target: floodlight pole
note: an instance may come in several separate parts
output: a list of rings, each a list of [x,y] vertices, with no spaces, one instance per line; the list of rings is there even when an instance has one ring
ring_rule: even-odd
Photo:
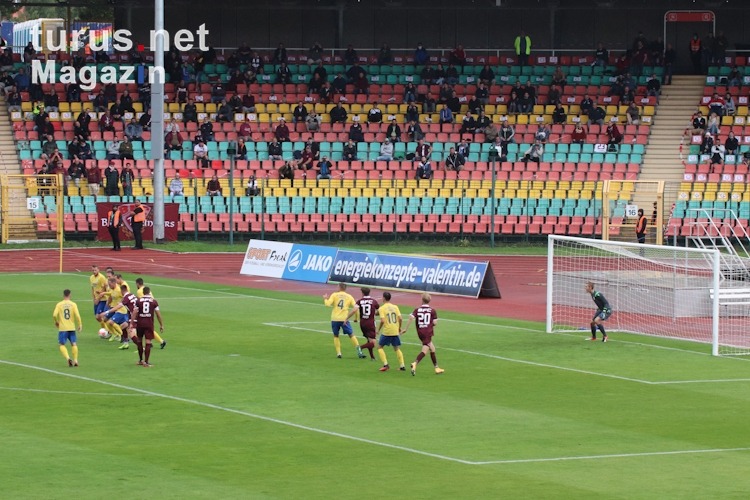
[[[151,100],[151,158],[154,162],[153,180],[154,194],[154,228],[153,233],[154,243],[164,242],[165,238],[164,191],[165,187],[164,170],[164,79],[165,75],[164,66],[164,37],[163,33],[164,25],[164,0],[155,0],[154,41],[154,70],[149,74],[153,76]]]
[[[235,158],[237,154],[237,143],[234,141],[230,141],[228,145],[227,153],[230,159],[229,184],[229,241],[230,247],[234,242],[234,220],[233,216],[234,212],[234,199],[235,195],[234,190],[234,180]]]
[[[494,158],[491,163],[492,165],[492,174],[491,197],[491,231],[490,236],[491,248],[495,248],[495,195],[496,173],[496,162]]]

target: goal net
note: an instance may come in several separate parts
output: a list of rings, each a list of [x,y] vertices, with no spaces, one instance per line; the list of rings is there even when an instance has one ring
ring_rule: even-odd
[[[677,247],[637,244],[550,235],[548,257],[547,332],[588,330],[597,307],[585,288],[586,282],[592,282],[596,291],[604,295],[613,309],[612,315],[605,324],[608,330],[664,337],[712,344],[713,355],[750,354],[750,283],[736,279],[737,271],[723,268],[719,251]]]

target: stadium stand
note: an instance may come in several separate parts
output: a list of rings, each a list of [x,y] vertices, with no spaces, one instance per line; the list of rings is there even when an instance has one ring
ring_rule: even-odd
[[[611,91],[613,67],[592,66],[593,57],[531,57],[532,66],[511,66],[512,58],[468,58],[465,66],[457,67],[458,81],[452,88],[458,99],[454,123],[440,123],[439,109],[417,115],[426,142],[431,148],[432,178],[416,181],[413,156],[418,146],[407,133],[407,87],[415,86],[418,102],[430,94],[438,98],[442,88],[434,81],[429,85],[422,82],[424,66],[415,66],[411,58],[395,56],[393,65],[381,66],[361,57],[361,71],[367,75],[367,94],[348,82],[343,93],[324,100],[307,88],[316,66],[306,64],[305,55],[287,55],[291,83],[275,83],[277,68],[267,56],[255,83],[233,85],[222,55],[202,69],[208,83],[190,86],[188,97],[196,102],[197,120],[184,123],[183,105],[173,101],[179,84],[166,83],[165,123],[174,118],[181,129],[182,143],[165,161],[167,185],[179,173],[186,185],[183,196],[177,196],[182,231],[223,232],[228,230],[228,142],[238,140],[242,126],[248,135],[246,159],[237,160],[234,180],[239,214],[234,218],[236,231],[260,231],[260,223],[269,232],[295,232],[328,229],[335,232],[436,232],[488,233],[490,206],[492,153],[496,150],[483,133],[461,133],[461,120],[477,95],[488,103],[481,107],[497,129],[506,119],[516,135],[496,165],[496,231],[502,234],[600,234],[601,200],[596,188],[598,180],[622,181],[619,199],[610,201],[616,217],[621,217],[634,180],[638,176],[658,98],[646,95],[648,76],[638,77],[633,100],[638,107],[638,121],[628,125],[627,104]],[[118,151],[107,150],[131,118],[141,118],[144,104],[136,101],[111,128],[100,128],[103,113],[92,111],[101,89],[120,98],[127,89],[137,100],[138,87],[118,84],[81,93],[80,102],[70,101],[63,84],[44,84],[38,91],[57,96],[59,112],[49,112],[54,145],[63,156],[62,166],[67,172],[71,164],[67,152],[81,111],[92,117],[87,129],[92,163],[102,171],[111,162],[119,172],[128,163],[136,172],[131,194],[149,201],[153,194],[149,131],[142,132],[142,141],[132,141],[132,160],[113,159]],[[10,111],[15,138],[24,173],[39,173],[46,163],[39,131],[38,105],[29,92],[21,92],[21,110]],[[86,183],[69,181],[66,200],[66,231],[87,232],[96,227],[96,200],[121,200],[120,196],[94,197]],[[310,137],[333,163],[332,179],[315,180],[311,172],[294,171],[293,179],[279,179],[279,168],[301,151]],[[214,102],[217,81],[232,89],[223,97],[253,95],[255,111],[231,113],[229,121],[218,121],[219,104]],[[515,86],[533,85],[537,98],[528,113],[510,112],[510,99]],[[213,140],[207,141],[207,169],[194,157],[194,140],[205,117],[212,122]],[[269,159],[268,143],[273,141],[275,125],[283,118],[289,126],[289,141],[281,143],[281,160]],[[403,132],[394,146],[393,161],[378,160],[388,127],[394,119]],[[457,147],[463,139],[469,142],[462,171],[443,169],[450,147]],[[357,145],[355,162],[342,159],[352,123],[362,124],[363,139]],[[538,161],[523,161],[542,123],[550,129]],[[303,120],[295,122],[294,109],[299,103],[322,118],[317,131],[309,132]],[[605,112],[598,123],[591,123],[580,105],[587,95]],[[329,76],[351,70],[339,60],[323,57],[322,67]],[[623,135],[620,146],[608,149],[607,123],[615,122]],[[218,175],[225,196],[206,196],[206,184],[213,175]],[[347,114],[346,123],[330,123],[334,102],[341,103]],[[478,81],[487,64],[495,80],[483,94]],[[249,179],[258,179],[259,196],[243,196]],[[382,111],[382,123],[369,123],[369,113],[377,103]],[[585,140],[572,141],[578,122],[586,129]],[[111,64],[128,63],[128,55],[112,56]],[[642,75],[660,74],[662,68],[644,68]],[[39,210],[48,212],[50,205],[45,199]],[[558,100],[563,107],[556,114],[553,100]],[[64,55],[56,59],[57,66],[66,60]],[[553,81],[561,84],[556,96]],[[432,64],[448,63],[435,57]],[[198,198],[197,210],[191,198]]]

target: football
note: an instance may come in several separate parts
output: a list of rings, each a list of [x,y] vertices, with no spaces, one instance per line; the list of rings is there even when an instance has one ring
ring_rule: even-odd
[[[99,336],[103,338],[107,338],[110,335],[108,331],[104,328],[100,328],[98,332]]]

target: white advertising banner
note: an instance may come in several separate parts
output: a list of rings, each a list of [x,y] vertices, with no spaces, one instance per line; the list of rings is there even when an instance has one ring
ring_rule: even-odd
[[[240,274],[278,278],[282,278],[288,259],[293,247],[293,243],[288,243],[260,240],[251,240],[248,245],[248,248],[245,254]]]

